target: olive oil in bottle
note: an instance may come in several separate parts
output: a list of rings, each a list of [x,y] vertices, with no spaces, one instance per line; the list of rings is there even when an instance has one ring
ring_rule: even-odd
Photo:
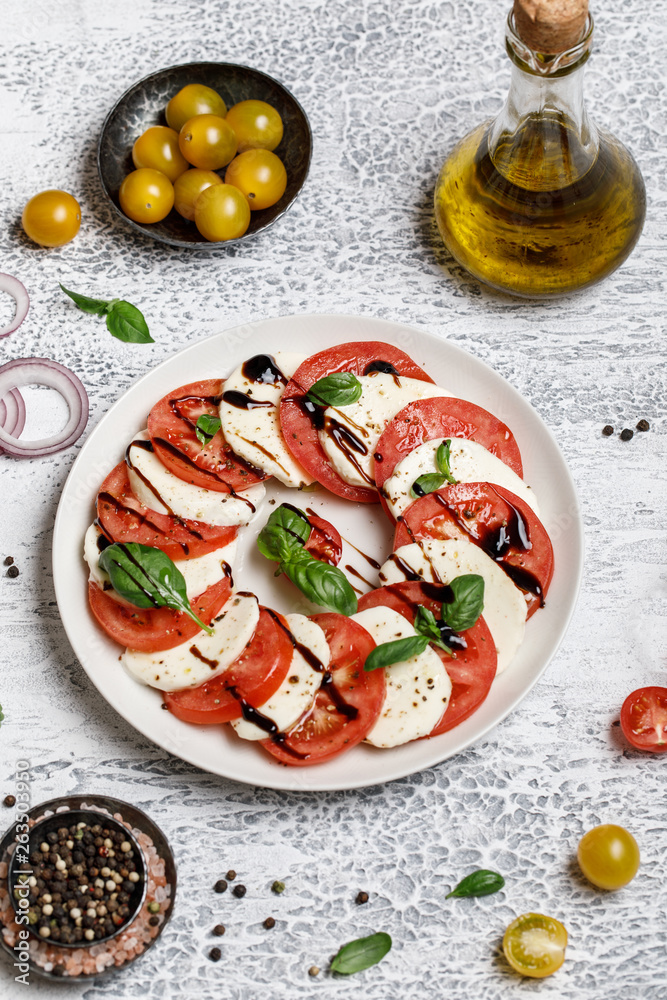
[[[571,0],[578,7],[579,23],[569,23],[564,33],[556,17],[563,11],[563,0],[537,0],[538,14],[548,15],[550,5],[556,8],[554,21],[544,31],[544,24],[527,23],[520,0],[515,0],[515,8],[508,18],[506,45],[513,64],[511,89],[505,107],[496,120],[482,124],[458,143],[442,168],[435,192],[435,213],[442,239],[457,261],[480,280],[496,288],[522,296],[540,298],[566,293],[595,283],[615,270],[629,255],[641,232],[645,214],[645,189],[639,168],[626,148],[610,134],[596,128],[587,115],[583,99],[583,67],[590,53],[593,29],[592,21],[580,0]],[[548,54],[530,48],[525,37],[541,47],[563,49]],[[580,39],[565,49],[575,31]]]

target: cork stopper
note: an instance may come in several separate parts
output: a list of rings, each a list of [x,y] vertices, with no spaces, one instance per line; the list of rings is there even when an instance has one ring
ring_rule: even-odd
[[[588,14],[588,0],[514,0],[513,10],[516,33],[529,48],[536,52],[547,54],[556,54],[574,47],[583,37],[586,29]]]

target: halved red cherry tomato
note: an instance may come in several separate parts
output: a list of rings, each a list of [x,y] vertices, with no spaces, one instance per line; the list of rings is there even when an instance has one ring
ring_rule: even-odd
[[[330,648],[331,658],[320,689],[312,706],[288,733],[262,742],[262,746],[280,762],[295,766],[306,766],[326,761],[351,748],[364,739],[378,718],[385,700],[386,684],[383,669],[365,673],[362,666],[375,644],[370,634],[357,623],[339,614],[326,613],[311,617],[323,630]]]
[[[280,420],[285,441],[296,459],[307,471],[331,492],[350,500],[371,503],[378,503],[378,495],[375,489],[350,486],[334,471],[321,445],[316,424],[317,413],[309,412],[306,393],[316,381],[328,374],[346,371],[360,376],[375,371],[393,370],[396,374],[432,383],[432,379],[406,354],[397,348],[385,343],[359,341],[336,346],[315,354],[302,363],[286,387],[280,404]]]
[[[232,542],[238,533],[238,527],[216,527],[203,522],[184,519],[150,510],[132,493],[126,463],[122,462],[117,465],[102,483],[97,499],[97,517],[100,528],[109,540],[124,543],[133,542],[159,548],[173,560],[195,558],[215,550]]]
[[[330,522],[308,511],[308,518],[311,528],[311,532],[305,547],[314,557],[331,565],[338,565],[342,552],[342,540],[338,531]]]
[[[109,596],[93,582],[89,582],[88,596],[91,609],[96,619],[110,638],[124,646],[145,652],[155,652],[170,649],[200,633],[201,629],[187,614],[166,608],[144,609],[121,603]],[[190,602],[194,612],[207,625],[219,613],[231,594],[231,581],[226,576]]]
[[[620,720],[623,733],[626,738],[634,747],[651,752],[667,752],[667,687],[650,686],[635,690],[626,698],[622,706]]]
[[[397,521],[394,548],[425,538],[449,539],[464,538],[477,544],[498,564],[525,594],[528,618],[542,605],[552,578],[554,565],[552,545],[546,530],[539,519],[524,501],[502,487],[486,483],[460,483],[428,494],[411,504]]]
[[[466,648],[456,650],[456,659],[436,647],[432,647],[440,657],[452,683],[452,692],[446,709],[441,719],[428,736],[436,736],[454,727],[470,716],[485,699],[496,675],[497,657],[494,641],[484,619],[480,618],[475,625],[464,633]],[[366,593],[359,600],[359,612],[374,607],[385,606],[399,613],[413,624],[419,604],[439,618],[443,599],[448,589],[417,582],[406,582],[391,585]]]
[[[275,693],[287,674],[291,661],[294,647],[287,624],[282,617],[266,608],[260,608],[260,616],[254,635],[240,656],[222,673],[199,687],[165,694],[164,700],[171,712],[183,721],[200,724],[212,724],[229,722],[242,716],[244,702],[252,708],[259,708]]]
[[[417,447],[427,441],[443,438],[464,438],[477,442],[510,467],[519,476],[523,475],[521,457],[517,443],[508,427],[493,415],[481,407],[457,398],[438,397],[411,402],[400,411],[387,426],[378,442],[375,457],[375,479],[378,490],[393,473],[398,463]]]
[[[185,385],[164,396],[151,410],[148,419],[148,430],[156,453],[167,468],[180,479],[217,492],[232,493],[246,488],[266,478],[265,473],[247,463],[233,452],[219,430],[205,447],[196,436],[196,423],[204,413],[217,418],[222,389],[222,379],[211,379]]]

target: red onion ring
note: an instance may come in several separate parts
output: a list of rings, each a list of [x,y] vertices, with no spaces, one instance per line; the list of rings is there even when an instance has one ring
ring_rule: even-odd
[[[7,324],[0,328],[0,338],[5,337],[14,332],[21,325],[27,314],[29,307],[29,297],[25,286],[16,278],[5,273],[0,273],[0,290],[6,292],[15,299],[16,307],[15,317]]]
[[[9,392],[23,385],[38,384],[54,388],[63,397],[69,408],[69,417],[65,426],[59,433],[48,438],[29,441],[18,441],[18,435],[10,433],[0,425],[0,446],[12,457],[40,457],[52,454],[70,446],[81,436],[88,420],[89,404],[86,390],[77,376],[61,364],[45,358],[25,358],[12,361],[0,367],[0,399],[6,399]]]
[[[26,412],[25,403],[21,394],[18,389],[13,389],[2,399],[0,399],[0,427],[4,428],[6,432],[19,438],[25,426]]]

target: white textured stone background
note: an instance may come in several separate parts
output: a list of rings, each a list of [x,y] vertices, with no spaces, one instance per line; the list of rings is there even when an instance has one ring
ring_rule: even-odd
[[[358,313],[411,323],[454,341],[494,367],[530,400],[560,440],[579,488],[588,547],[578,610],[560,652],[531,695],[487,740],[437,767],[383,787],[345,793],[291,794],[253,789],[202,773],[145,741],[101,700],[72,654],[55,606],[49,555],[57,499],[78,448],[31,462],[2,458],[1,555],[13,554],[22,575],[0,581],[3,630],[0,697],[6,717],[0,732],[0,795],[11,792],[16,759],[32,761],[34,802],[60,794],[98,791],[128,800],[147,810],[170,837],[179,864],[180,890],[175,914],[159,945],[133,969],[99,984],[52,985],[32,979],[29,994],[45,998],[166,998],[252,1000],[320,998],[495,1000],[536,995],[563,1000],[667,999],[667,758],[629,750],[615,725],[624,696],[639,685],[665,684],[665,267],[667,263],[667,95],[665,89],[666,3],[662,0],[612,0],[597,5],[596,50],[586,72],[590,112],[631,147],[645,175],[648,197],[647,225],[633,256],[614,276],[592,290],[545,304],[521,302],[483,289],[453,266],[438,243],[431,206],[436,171],[457,137],[499,108],[510,77],[501,34],[506,5],[495,0],[328,0],[281,0],[259,6],[236,0],[0,0],[0,270],[19,275],[32,295],[29,319],[0,346],[1,360],[36,355],[58,360],[78,372],[91,396],[90,431],[114,400],[143,372],[191,342],[244,321],[297,312]],[[96,141],[107,110],[132,82],[154,70],[189,60],[234,61],[263,69],[289,86],[308,112],[315,137],[312,170],[298,203],[263,237],[230,252],[178,252],[134,235],[103,202],[95,166]],[[571,934],[566,965],[548,981],[524,981],[512,974],[499,951],[504,927],[528,909],[562,919]],[[617,894],[598,893],[582,881],[573,858],[582,832],[605,820],[626,825],[638,839],[644,861],[635,882]],[[84,220],[77,240],[59,250],[39,250],[21,234],[20,213],[29,196],[50,186],[68,189],[80,200]],[[57,282],[93,295],[125,297],[142,307],[157,342],[150,346],[121,345],[95,319],[76,312],[58,291]],[[395,947],[379,966],[349,979],[306,974],[313,963],[324,968],[342,943],[379,929],[391,933]],[[500,894],[478,900],[443,901],[449,886],[478,865],[498,869],[508,881]],[[213,894],[212,883],[232,866],[249,889],[243,900]],[[626,443],[600,436],[604,424],[631,428],[644,416],[652,429]],[[0,995],[9,1000],[25,995],[4,958],[0,963]],[[289,887],[279,899],[268,891],[274,877]],[[29,398],[50,419],[44,392]],[[206,958],[214,942],[223,949],[218,965]],[[210,936],[218,920],[228,927],[222,941]],[[367,906],[353,903],[362,888],[371,895]],[[269,913],[278,921],[271,932],[261,926]]]

